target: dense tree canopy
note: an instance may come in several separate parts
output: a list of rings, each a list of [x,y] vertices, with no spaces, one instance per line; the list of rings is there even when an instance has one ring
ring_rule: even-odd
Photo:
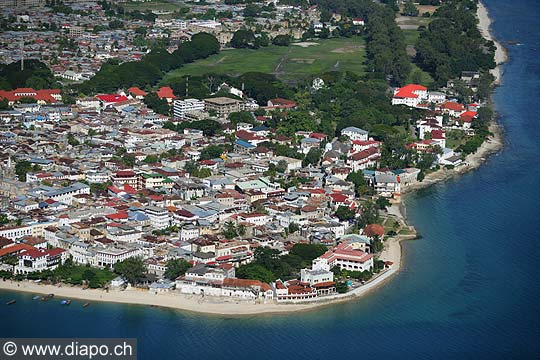
[[[394,84],[399,85],[403,85],[407,79],[411,70],[410,60],[406,52],[406,46],[403,34],[394,19],[395,16],[394,11],[391,7],[382,5],[370,0],[315,0],[314,3],[318,4],[321,8],[347,16],[352,17],[361,17],[367,20],[366,31],[368,69],[385,76]]]
[[[21,71],[21,61],[14,62],[9,64],[0,64],[0,88],[4,90],[10,90],[21,87],[31,87],[37,90],[51,88],[55,81],[54,76],[45,63],[35,59],[28,59],[24,61],[24,70]]]
[[[198,33],[192,37],[191,41],[182,43],[175,52],[171,54],[162,48],[156,48],[143,57],[142,61],[135,61],[118,64],[118,60],[112,59],[102,65],[101,69],[89,80],[80,85],[80,90],[85,93],[113,92],[120,88],[126,88],[132,86],[146,87],[155,85],[161,80],[163,73],[179,67],[184,63],[188,63],[198,59],[202,59],[218,52],[220,47],[218,40],[213,35],[206,33]]]
[[[471,71],[486,70],[495,67],[494,56],[495,47],[493,41],[487,41],[483,38],[476,25],[478,21],[475,16],[476,2],[471,0],[454,0],[440,7],[434,14],[435,18],[429,25],[426,31],[421,34],[416,45],[417,52],[416,59],[420,67],[429,72],[437,82],[438,85],[443,85],[451,78],[459,77],[462,71]]]
[[[142,259],[143,258],[136,257],[132,258],[129,258],[121,262],[117,262],[114,266],[114,271],[128,281],[130,284],[134,285],[138,283],[145,277],[147,269]]]

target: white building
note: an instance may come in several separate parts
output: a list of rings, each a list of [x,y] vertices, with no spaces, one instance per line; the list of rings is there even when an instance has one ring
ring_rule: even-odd
[[[111,267],[118,262],[134,257],[138,257],[143,255],[141,248],[118,246],[113,247],[101,248],[95,250],[95,256],[93,265],[103,267]]]
[[[107,173],[90,170],[85,174],[86,178],[86,181],[89,183],[99,184],[107,182],[109,180],[109,176]]]
[[[428,100],[428,95],[427,88],[421,85],[414,84],[410,84],[403,87],[395,89],[394,94],[392,100],[392,105],[405,105],[411,107],[417,107],[421,103]]]
[[[341,243],[318,258],[313,260],[313,269],[319,269],[328,270],[337,266],[342,270],[359,271],[370,271],[373,267],[373,255],[356,249],[352,245],[345,243]]]
[[[144,209],[146,214],[149,218],[151,222],[151,226],[158,229],[164,229],[170,225],[170,220],[167,208],[162,208],[154,206],[149,206]]]
[[[355,127],[350,126],[352,127],[347,127],[341,130],[341,135],[345,135],[346,136],[352,141],[357,141],[355,140],[363,141],[367,141],[368,139],[368,132],[365,130]]]
[[[205,107],[204,101],[196,99],[190,98],[191,99],[179,100],[175,100],[173,103],[173,111],[174,117],[179,118],[183,118],[187,112],[204,111]]]
[[[15,274],[26,274],[31,272],[49,270],[53,270],[64,262],[67,257],[67,253],[65,250],[56,248],[48,250],[36,248],[25,250],[18,255],[19,262],[15,269]]]

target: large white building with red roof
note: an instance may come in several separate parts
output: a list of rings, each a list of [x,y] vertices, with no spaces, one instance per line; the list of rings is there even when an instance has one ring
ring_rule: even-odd
[[[405,105],[411,107],[416,107],[422,102],[428,100],[428,93],[427,88],[421,85],[414,84],[410,84],[403,87],[395,89],[394,94],[392,100],[392,105]]]
[[[25,274],[38,271],[53,270],[63,263],[67,258],[68,253],[66,250],[58,248],[52,249],[44,249],[33,248],[22,251],[18,255],[19,264],[15,268],[15,274]]]
[[[62,100],[61,91],[60,89],[51,89],[35,90],[32,88],[18,88],[11,91],[0,90],[0,100],[6,99],[10,106],[14,104],[19,102],[22,98],[30,98],[35,99],[37,103],[43,105],[48,103],[53,104],[57,102]]]
[[[443,103],[446,99],[446,94],[439,92],[429,92],[427,88],[421,85],[415,84],[409,84],[400,88],[396,88],[392,99],[392,105],[405,105],[411,107],[419,107],[424,108],[430,103]]]
[[[357,271],[370,271],[373,267],[373,254],[367,253],[358,249],[354,249],[352,245],[347,243],[340,243],[319,257],[313,260],[312,269],[320,269],[329,270],[337,266],[342,270]]]

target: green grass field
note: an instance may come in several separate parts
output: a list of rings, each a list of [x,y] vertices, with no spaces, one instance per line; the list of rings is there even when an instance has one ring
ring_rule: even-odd
[[[404,34],[405,40],[406,45],[415,45],[420,35],[420,33],[418,30],[414,30],[410,29],[408,30],[402,30],[403,34]]]
[[[182,7],[181,5],[164,1],[150,1],[146,2],[129,2],[121,4],[125,10],[130,11],[137,10],[142,11],[146,10],[169,11],[173,11],[181,9]]]
[[[271,73],[283,80],[290,81],[321,74],[325,72],[336,70],[343,71],[352,71],[360,74],[364,72],[365,50],[365,43],[363,39],[357,37],[348,39],[343,38],[314,41],[312,46],[303,46],[292,44],[288,47],[270,46],[256,50],[240,49],[223,50],[218,54],[212,56],[207,59],[188,64],[167,74],[163,80],[164,83],[173,78],[189,75],[200,75],[208,73],[225,74],[233,76],[237,76],[247,72],[256,72]]]

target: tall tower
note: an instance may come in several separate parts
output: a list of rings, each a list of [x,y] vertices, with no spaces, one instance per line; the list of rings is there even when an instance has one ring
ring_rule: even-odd
[[[21,71],[24,71],[24,38],[22,38],[21,41]]]

